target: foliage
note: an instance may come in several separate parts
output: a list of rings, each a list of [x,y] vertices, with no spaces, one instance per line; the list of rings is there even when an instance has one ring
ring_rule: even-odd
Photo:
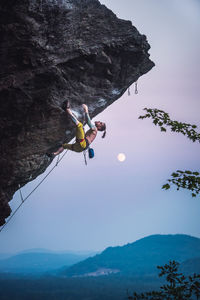
[[[171,120],[168,113],[161,111],[163,110],[143,108],[147,112],[144,116],[140,116],[139,119],[150,118],[152,118],[154,124],[160,126],[160,128],[162,132],[166,132],[167,130],[167,126],[169,126],[170,127],[172,132],[177,132],[187,136],[188,138],[194,142],[198,141],[199,143],[200,141],[200,134],[193,129],[196,129],[197,127],[198,126]]]
[[[142,299],[149,300],[179,300],[194,299],[195,296],[197,300],[200,299],[200,275],[193,274],[192,276],[185,277],[182,273],[178,273],[179,262],[171,261],[170,260],[169,264],[165,264],[164,266],[160,266],[156,267],[161,271],[159,277],[165,276],[167,283],[161,286],[159,291],[155,291],[147,292],[139,294],[135,292],[133,295],[128,297],[129,300],[138,300]]]
[[[200,192],[200,176],[199,172],[192,172],[188,170],[186,171],[177,170],[177,171],[171,174],[172,178],[173,179],[168,179],[168,183],[162,186],[163,189],[168,190],[171,186],[171,184],[175,184],[177,186],[177,190],[181,189],[179,188],[184,188],[192,191],[192,197],[196,197]]]
[[[143,116],[140,116],[139,119],[152,118],[154,124],[160,126],[161,131],[166,133],[168,127],[170,127],[172,132],[176,132],[181,133],[187,137],[194,142],[200,142],[200,134],[194,130],[198,126],[171,120],[168,113],[161,110],[144,108],[147,113]],[[168,179],[168,183],[163,185],[162,189],[168,190],[171,186],[171,184],[175,184],[177,186],[177,190],[184,188],[192,191],[192,197],[196,197],[200,192],[200,176],[199,172],[183,171],[178,170],[171,174],[172,178]]]

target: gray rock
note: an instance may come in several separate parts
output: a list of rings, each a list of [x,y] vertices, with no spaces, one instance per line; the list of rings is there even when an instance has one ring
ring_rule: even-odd
[[[45,154],[56,149],[58,145],[64,141],[69,141],[74,135],[74,127],[61,107],[63,100],[70,99],[73,109],[79,113],[82,119],[81,103],[87,103],[92,118],[119,98],[133,82],[152,68],[154,64],[149,58],[148,51],[150,47],[145,36],[140,34],[130,21],[119,20],[114,13],[108,9],[97,0],[0,0],[0,31],[1,35],[0,54],[1,72],[0,83],[0,123],[1,145],[0,152],[1,156],[0,165],[1,172],[0,177],[0,224],[4,224],[4,219],[10,214],[9,201],[20,184],[22,186],[46,170],[51,161]]]

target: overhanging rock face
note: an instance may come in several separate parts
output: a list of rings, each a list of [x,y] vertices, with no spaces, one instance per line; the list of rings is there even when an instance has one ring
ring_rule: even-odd
[[[0,224],[4,224],[4,219],[10,214],[9,201],[20,184],[22,186],[35,178],[44,171],[51,162],[45,153],[56,148],[59,143],[70,140],[74,134],[73,127],[66,115],[61,109],[61,105],[64,99],[70,99],[72,108],[78,112],[81,120],[82,114],[80,107],[82,103],[87,103],[92,118],[120,97],[132,83],[152,68],[154,64],[149,58],[148,51],[150,47],[145,36],[140,34],[130,21],[121,20],[97,0],[0,0],[0,32],[1,36],[0,51],[0,131],[1,135],[0,164]]]

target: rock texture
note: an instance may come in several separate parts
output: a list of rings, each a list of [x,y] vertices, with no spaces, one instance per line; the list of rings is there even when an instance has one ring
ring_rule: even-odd
[[[69,98],[73,109],[77,111],[81,120],[82,116],[80,105],[87,102],[92,117],[98,114],[122,95],[130,85],[142,75],[150,70],[155,64],[149,59],[148,51],[150,47],[145,36],[140,34],[130,21],[121,20],[97,0],[0,0],[0,32],[1,36],[0,51],[0,132],[1,136],[0,161],[0,224],[4,224],[4,219],[10,214],[9,201],[20,184],[22,186],[42,173],[52,161],[44,154],[54,149],[59,143],[70,140],[74,136],[73,126],[60,107],[64,99]]]

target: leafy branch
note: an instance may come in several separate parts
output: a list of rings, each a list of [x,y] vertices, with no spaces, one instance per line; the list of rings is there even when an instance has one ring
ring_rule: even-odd
[[[139,119],[152,118],[154,124],[159,126],[162,132],[166,132],[168,127],[170,127],[171,131],[181,133],[194,142],[200,142],[200,134],[194,130],[198,127],[197,126],[172,120],[170,119],[169,114],[161,110],[157,109],[144,108],[146,114],[142,116],[139,116]],[[176,185],[178,191],[181,187],[190,190],[192,193],[192,197],[196,197],[200,192],[200,176],[199,172],[183,171],[178,170],[171,174],[172,178],[168,179],[168,183],[163,185],[162,189],[169,190],[172,184]]]
[[[194,295],[198,299],[200,299],[200,275],[194,274],[191,276],[186,277],[182,273],[178,273],[179,263],[175,261],[169,261],[169,264],[165,264],[164,266],[160,266],[156,267],[161,271],[159,277],[165,276],[167,283],[161,286],[159,291],[155,291],[147,292],[139,294],[135,292],[133,295],[128,297],[129,300],[139,300],[143,299],[148,300],[179,300],[194,299]]]
[[[177,170],[177,171],[171,174],[172,178],[173,179],[168,179],[168,183],[162,186],[162,189],[168,190],[171,186],[171,184],[173,184],[177,186],[177,190],[181,189],[179,188],[184,188],[189,190],[192,191],[192,197],[196,197],[200,192],[200,174],[199,172],[185,171]]]
[[[199,143],[200,141],[200,134],[194,130],[198,127],[195,125],[193,125],[176,121],[170,119],[169,114],[161,110],[144,108],[144,109],[147,113],[143,116],[139,116],[139,119],[152,118],[154,124],[159,126],[162,132],[166,132],[167,131],[167,127],[170,127],[171,131],[174,132],[182,133],[182,134],[187,136],[188,138],[194,142],[198,141]]]

